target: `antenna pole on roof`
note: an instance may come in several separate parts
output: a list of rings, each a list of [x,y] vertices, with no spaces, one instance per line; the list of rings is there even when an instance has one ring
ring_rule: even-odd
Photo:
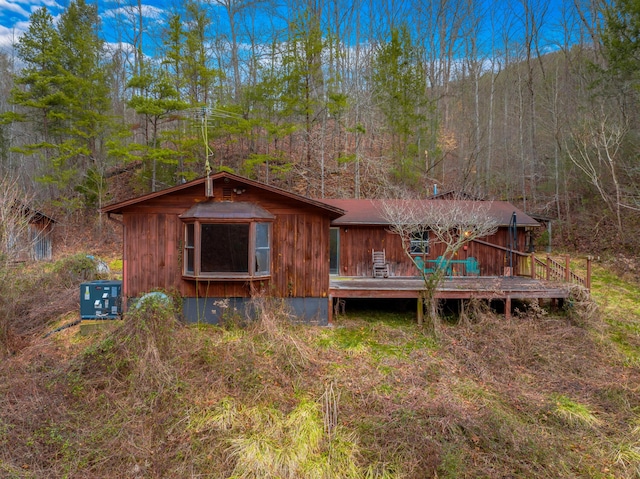
[[[205,155],[205,173],[208,178],[212,170],[210,159],[215,155],[209,144],[208,137],[208,118],[211,117],[225,118],[238,119],[242,118],[240,115],[215,108],[206,106],[201,106],[190,109],[192,117],[200,120],[201,133],[204,145]]]
[[[192,115],[195,119],[200,119],[200,126],[205,155],[205,173],[206,177],[205,182],[205,196],[209,198],[213,197],[213,184],[210,177],[211,171],[211,164],[210,159],[215,154],[209,145],[208,136],[208,118],[211,113],[209,108],[205,106],[193,108],[191,111]]]
[[[201,107],[201,127],[203,140],[204,144],[205,154],[205,173],[208,179],[211,172],[210,158],[213,157],[213,150],[210,148],[208,138],[208,120],[209,112],[207,107]]]

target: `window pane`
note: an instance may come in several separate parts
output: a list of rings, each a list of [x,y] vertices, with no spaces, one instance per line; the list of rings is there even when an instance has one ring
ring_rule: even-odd
[[[186,261],[186,265],[185,272],[188,273],[194,273],[194,254],[195,250],[192,248],[188,248],[185,253]]]
[[[255,273],[268,273],[270,270],[270,223],[256,223],[256,247],[255,256],[256,266]]]
[[[201,248],[200,269],[201,273],[222,273],[226,272],[237,273],[248,273],[249,241],[249,224],[201,224]]]
[[[194,236],[195,238],[194,231],[194,225],[195,224],[191,223],[190,224],[186,224],[185,233],[185,245],[188,247],[192,247],[195,245]]]
[[[410,254],[429,254],[429,231],[423,231],[413,234],[410,243]]]
[[[258,248],[269,247],[269,229],[270,223],[256,223],[256,247]]]
[[[191,224],[185,224],[185,247],[184,262],[185,260],[184,268],[184,272],[188,274],[193,274],[195,270],[194,268],[195,250],[195,226],[192,222]]]
[[[269,249],[264,249],[256,251],[256,273],[268,273],[270,268],[269,267]]]

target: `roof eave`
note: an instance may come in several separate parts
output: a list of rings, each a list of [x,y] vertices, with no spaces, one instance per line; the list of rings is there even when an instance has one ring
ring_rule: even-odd
[[[224,178],[228,178],[245,184],[254,187],[268,191],[327,211],[332,220],[344,215],[345,211],[337,207],[325,203],[321,201],[308,198],[274,186],[264,184],[241,176],[226,172],[222,172],[209,176],[215,181]],[[173,193],[205,183],[207,177],[203,177],[183,184],[168,188],[160,191],[154,192],[138,197],[111,204],[101,208],[101,212],[109,214],[121,214],[123,209],[162,196]]]

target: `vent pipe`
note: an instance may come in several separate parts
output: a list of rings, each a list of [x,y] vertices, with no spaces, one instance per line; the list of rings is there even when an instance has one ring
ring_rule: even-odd
[[[205,196],[208,198],[212,198],[214,197],[213,184],[213,180],[211,177],[207,176],[205,182]]]

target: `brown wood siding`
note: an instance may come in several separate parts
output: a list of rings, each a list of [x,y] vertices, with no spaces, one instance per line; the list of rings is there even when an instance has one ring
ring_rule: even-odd
[[[397,277],[418,275],[418,271],[405,253],[399,236],[390,232],[384,226],[351,226],[340,228],[340,250],[339,255],[340,275],[347,276],[367,277],[372,275],[372,249],[378,250],[385,249],[386,258],[390,268],[390,274]],[[475,257],[479,263],[482,276],[501,276],[505,274],[505,268],[508,264],[507,251],[475,242],[470,242],[465,249],[461,249],[455,259],[465,259],[469,257]],[[506,249],[508,238],[508,228],[500,228],[495,234],[487,238],[482,239],[486,242]],[[434,259],[443,254],[445,248],[443,244],[432,244],[427,259]],[[520,229],[518,237],[518,251],[524,251],[525,241],[524,231]],[[518,262],[524,260],[519,256],[514,254],[513,258],[516,268]]]
[[[123,215],[125,242],[123,273],[126,297],[136,297],[153,290],[175,291],[185,297],[249,297],[253,288],[266,287],[271,294],[284,297],[327,297],[329,289],[329,216],[312,208],[297,204],[292,206],[288,200],[272,193],[246,190],[242,195],[232,194],[233,201],[246,201],[258,204],[276,216],[272,230],[271,259],[271,279],[251,282],[246,280],[230,281],[198,281],[182,278],[182,222],[178,216],[191,207],[195,202],[203,200],[202,192],[200,188],[156,198],[145,203],[127,208]],[[224,184],[214,190],[215,198],[222,198],[222,187],[233,188],[234,184]]]
[[[329,247],[329,219],[318,214],[280,214],[274,223],[273,234],[272,269],[272,283],[276,292],[281,296],[300,297],[324,297],[328,295],[329,277],[328,251]]]
[[[46,260],[50,260],[53,256],[53,237],[52,232],[53,226],[50,221],[45,220],[41,221],[34,221],[30,222],[27,229],[20,234],[17,238],[13,238],[15,242],[15,246],[11,252],[13,261]]]

